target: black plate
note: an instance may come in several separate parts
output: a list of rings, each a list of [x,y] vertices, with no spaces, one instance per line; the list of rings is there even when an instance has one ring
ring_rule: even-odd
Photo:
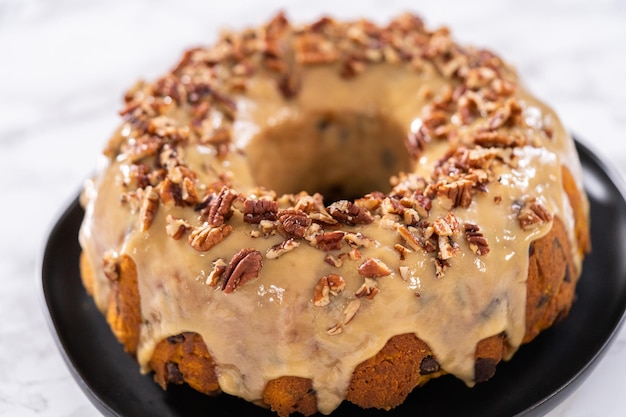
[[[494,379],[470,389],[451,376],[439,378],[414,391],[403,405],[390,412],[364,411],[345,403],[332,414],[338,416],[365,416],[384,415],[388,417],[414,415],[418,410],[420,416],[474,415],[478,416],[543,415],[567,397],[588,375],[619,328],[626,308],[626,203],[623,185],[615,174],[585,146],[577,144],[584,170],[584,185],[590,198],[591,208],[593,253],[585,259],[583,275],[577,291],[578,296],[569,316],[565,321],[540,335],[536,340],[520,349],[511,361],[500,365]],[[74,377],[94,405],[107,416],[274,416],[268,411],[230,396],[207,397],[183,386],[164,392],[152,380],[151,375],[141,375],[135,361],[123,351],[91,299],[86,294],[79,279],[78,261],[80,250],[76,237],[84,213],[75,199],[52,229],[42,259],[42,287],[50,326],[63,356]]]

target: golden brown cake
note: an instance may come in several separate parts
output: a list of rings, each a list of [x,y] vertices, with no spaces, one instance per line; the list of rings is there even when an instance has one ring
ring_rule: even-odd
[[[446,28],[428,30],[420,18],[406,13],[382,27],[365,20],[342,23],[326,17],[308,25],[294,26],[281,13],[264,25],[234,33],[225,31],[215,45],[189,50],[170,72],[153,82],[140,82],[126,93],[121,126],[105,148],[103,167],[86,186],[81,200],[86,212],[80,233],[82,279],[126,351],[164,388],[181,382],[211,396],[224,392],[273,409],[280,415],[331,413],[344,399],[365,408],[390,409],[400,404],[414,388],[444,374],[452,374],[470,386],[489,379],[502,359],[509,359],[519,347],[569,313],[585,252],[589,249],[588,208],[575,146],[554,112],[522,87],[514,70],[493,53],[456,44]]]

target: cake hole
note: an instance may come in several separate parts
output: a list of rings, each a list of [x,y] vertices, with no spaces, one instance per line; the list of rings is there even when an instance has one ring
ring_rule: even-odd
[[[406,133],[399,125],[388,117],[350,112],[337,113],[321,112],[307,115],[296,120],[287,120],[260,133],[249,144],[246,150],[250,162],[251,172],[257,184],[274,190],[279,194],[305,191],[311,194],[318,192],[323,195],[326,204],[343,199],[353,200],[373,191],[390,192],[389,178],[398,173],[412,169],[411,161],[404,144]]]

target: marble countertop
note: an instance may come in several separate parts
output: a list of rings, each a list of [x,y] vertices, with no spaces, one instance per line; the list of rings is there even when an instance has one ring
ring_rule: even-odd
[[[495,50],[516,66],[529,88],[556,108],[566,125],[624,177],[626,173],[626,2],[618,0],[582,1],[549,0],[503,1],[435,1],[363,0],[354,3],[325,0],[298,2],[229,0],[225,2],[179,1],[156,1],[0,0],[0,187],[3,197],[0,212],[3,221],[0,258],[0,416],[93,416],[99,414],[79,388],[64,363],[45,320],[37,265],[48,231],[66,204],[76,195],[84,179],[93,171],[97,155],[117,123],[123,92],[138,78],[152,79],[170,68],[185,48],[214,40],[218,28],[228,25],[235,28],[258,23],[283,8],[295,22],[315,18],[326,12],[339,17],[367,16],[381,22],[407,9],[421,14],[429,26],[450,25],[456,39]],[[626,327],[623,327],[594,371],[573,394],[549,413],[551,417],[622,416],[626,409]]]

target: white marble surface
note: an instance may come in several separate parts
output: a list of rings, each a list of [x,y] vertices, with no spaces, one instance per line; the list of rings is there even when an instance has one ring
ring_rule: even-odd
[[[626,1],[584,1],[546,0],[506,1],[436,1],[363,0],[352,3],[336,1],[309,1],[305,2],[228,0],[224,2],[192,1],[156,1],[0,0],[0,176],[2,232],[0,259],[0,416],[92,416],[98,413],[71,378],[44,320],[36,262],[50,227],[66,203],[75,196],[84,179],[92,172],[97,154],[116,125],[123,92],[139,77],[150,79],[170,68],[184,48],[213,40],[217,29],[227,23],[234,27],[257,23],[283,8],[293,20],[311,19],[327,11],[339,17],[367,16],[380,21],[407,9],[423,15],[430,26],[449,24],[458,40],[494,49],[516,65],[530,88],[557,108],[567,126],[586,141],[624,176],[626,163]],[[549,414],[554,417],[626,416],[626,327],[622,329],[601,362],[582,386]]]

